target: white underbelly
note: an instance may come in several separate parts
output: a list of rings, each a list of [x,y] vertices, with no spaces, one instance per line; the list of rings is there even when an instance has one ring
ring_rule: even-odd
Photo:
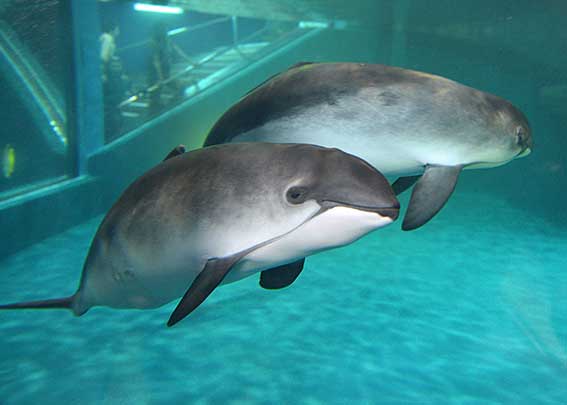
[[[422,172],[426,164],[450,166],[455,165],[465,165],[472,162],[482,160],[476,151],[467,142],[456,142],[463,137],[455,133],[451,138],[435,125],[428,125],[428,123],[405,120],[401,123],[397,119],[389,120],[384,118],[368,119],[377,113],[372,110],[360,113],[361,119],[354,120],[337,118],[331,108],[315,107],[298,114],[277,119],[235,137],[232,142],[304,143],[337,148],[363,159],[385,175],[391,176],[417,174]],[[358,105],[354,110],[362,108]]]
[[[401,144],[395,146],[386,144],[380,145],[374,137],[361,129],[351,128],[348,135],[328,128],[321,128],[306,130],[298,126],[282,130],[276,126],[272,128],[268,127],[261,127],[233,138],[232,142],[260,142],[283,143],[301,143],[312,144],[332,148],[337,148],[345,152],[356,156],[366,161],[385,175],[411,174],[423,171],[424,162],[420,161],[419,156],[415,155],[407,145]]]
[[[223,280],[223,284],[237,281],[261,271],[294,261],[321,251],[346,245],[353,242],[371,231],[391,223],[391,219],[372,212],[343,207],[335,207],[309,220],[292,231],[253,251],[241,259]],[[115,272],[105,271],[97,271],[97,276],[90,279],[87,294],[82,297],[86,306],[103,305],[119,308],[151,308],[158,307],[182,296],[205,266],[207,259],[194,256],[186,256],[182,261],[180,257],[173,261],[164,261],[158,272],[155,268],[139,261],[136,266],[121,269]]]
[[[268,269],[300,259],[324,250],[335,248],[349,244],[376,229],[387,225],[392,222],[391,218],[383,217],[376,213],[344,207],[335,207],[311,219],[293,231],[270,243],[255,250],[240,260],[227,276],[225,280],[226,283],[233,282],[263,270]]]

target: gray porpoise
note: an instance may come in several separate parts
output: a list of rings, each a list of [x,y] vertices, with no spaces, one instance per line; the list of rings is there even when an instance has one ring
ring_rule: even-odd
[[[118,308],[155,308],[183,296],[167,324],[171,326],[193,311],[220,283],[229,283],[262,271],[260,284],[266,288],[275,289],[285,287],[293,282],[302,270],[305,256],[347,244],[378,228],[389,224],[398,217],[399,204],[385,177],[363,160],[338,150],[309,145],[254,143],[216,146],[185,153],[178,147],[167,156],[166,160],[143,175],[130,185],[106,215],[96,233],[85,261],[79,288],[73,296],[63,298],[3,305],[0,309],[67,308],[80,316],[91,307],[100,305]]]
[[[306,143],[338,148],[364,159],[387,176],[400,177],[392,186],[398,195],[416,182],[402,228],[408,230],[418,228],[430,219],[440,210],[452,193],[462,169],[498,166],[530,153],[532,145],[531,131],[525,116],[509,102],[501,98],[460,84],[442,77],[416,71],[381,65],[350,63],[301,63],[270,79],[244,97],[224,114],[213,127],[205,142],[205,146],[233,142],[247,142]]]

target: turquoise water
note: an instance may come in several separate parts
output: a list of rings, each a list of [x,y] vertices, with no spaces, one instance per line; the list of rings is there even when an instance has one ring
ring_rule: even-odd
[[[94,308],[78,319],[66,311],[1,311],[0,316],[0,405],[25,404],[521,404],[567,404],[567,142],[567,50],[567,3],[513,0],[465,2],[302,0],[244,0],[240,2],[188,0],[189,10],[182,15],[162,16],[137,13],[127,1],[6,0],[0,7],[0,122],[0,152],[14,148],[14,163],[2,156],[0,187],[0,304],[70,295],[76,290],[87,249],[106,208],[135,177],[162,159],[179,142],[198,148],[212,125],[238,99],[267,78],[300,61],[379,63],[435,73],[508,99],[526,114],[533,130],[534,153],[499,168],[465,171],[447,204],[433,220],[414,232],[401,232],[401,219],[349,246],[308,258],[303,273],[291,287],[274,292],[261,289],[256,276],[217,289],[195,312],[171,329],[165,325],[177,302],[149,311]],[[204,60],[240,38],[244,45],[189,72],[183,97],[163,92],[164,109],[158,119],[144,110],[152,99],[146,94],[150,36],[155,23],[162,22],[179,33],[172,39],[194,60]],[[121,129],[105,137],[105,109],[100,63],[100,31],[106,19],[117,21],[122,32],[115,42],[130,96],[140,97],[123,111]],[[67,144],[54,148],[54,125],[46,106],[61,108]],[[335,22],[334,28],[296,31],[298,20]],[[262,32],[248,43],[242,39],[258,31]],[[172,71],[188,68],[177,60]],[[401,208],[407,208],[408,192],[401,199]]]
[[[484,194],[458,191],[441,214],[421,230],[403,234],[398,223],[379,230],[348,247],[310,257],[300,278],[289,288],[278,291],[262,290],[255,277],[217,289],[201,307],[173,329],[164,326],[175,304],[151,311],[123,311],[95,308],[79,319],[64,311],[3,312],[0,339],[0,396],[2,404],[33,403],[40,397],[43,403],[122,404],[191,403],[271,404],[278,403],[335,404],[355,403],[560,404],[567,398],[567,281],[565,248],[567,231],[518,209],[503,200]],[[75,290],[86,248],[101,218],[94,219],[1,261],[0,295],[4,302],[70,294]]]

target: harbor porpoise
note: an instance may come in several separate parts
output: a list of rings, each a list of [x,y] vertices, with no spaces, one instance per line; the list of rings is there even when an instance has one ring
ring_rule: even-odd
[[[171,326],[193,311],[219,284],[233,282],[261,271],[260,285],[268,289],[282,288],[292,283],[300,273],[306,256],[351,243],[366,234],[395,220],[399,212],[399,204],[391,187],[384,176],[363,160],[338,150],[309,145],[290,144],[246,143],[231,145],[220,145],[185,153],[182,147],[175,148],[164,161],[140,177],[126,189],[104,218],[95,235],[86,258],[79,287],[74,295],[63,298],[3,305],[0,309],[53,308],[67,308],[80,316],[93,306],[106,306],[116,308],[155,308],[183,296],[167,323]]]
[[[431,219],[443,206],[453,191],[461,170],[467,169],[498,166],[528,154],[532,147],[531,131],[525,115],[506,100],[436,75],[376,64],[344,63],[301,63],[267,81],[242,98],[217,121],[205,141],[205,146],[233,142],[249,142],[304,143],[338,148],[366,160],[386,176],[399,177],[393,186],[397,195],[416,182],[402,226],[405,231],[418,228]]]

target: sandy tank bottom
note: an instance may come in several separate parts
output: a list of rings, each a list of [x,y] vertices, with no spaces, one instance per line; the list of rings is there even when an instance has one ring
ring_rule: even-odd
[[[289,288],[277,292],[260,289],[257,276],[217,289],[198,310],[173,329],[164,326],[176,303],[151,311],[122,311],[96,307],[79,319],[65,311],[7,312],[0,313],[0,403],[5,404],[35,403],[130,404],[187,403],[270,404],[276,403],[335,404],[353,403],[560,404],[567,398],[567,260],[567,232],[493,197],[457,191],[444,210],[429,224],[417,231],[402,234],[399,221],[345,248],[308,258],[302,276]],[[97,218],[0,261],[0,297],[6,302],[67,295],[75,291],[88,245],[101,218]]]

